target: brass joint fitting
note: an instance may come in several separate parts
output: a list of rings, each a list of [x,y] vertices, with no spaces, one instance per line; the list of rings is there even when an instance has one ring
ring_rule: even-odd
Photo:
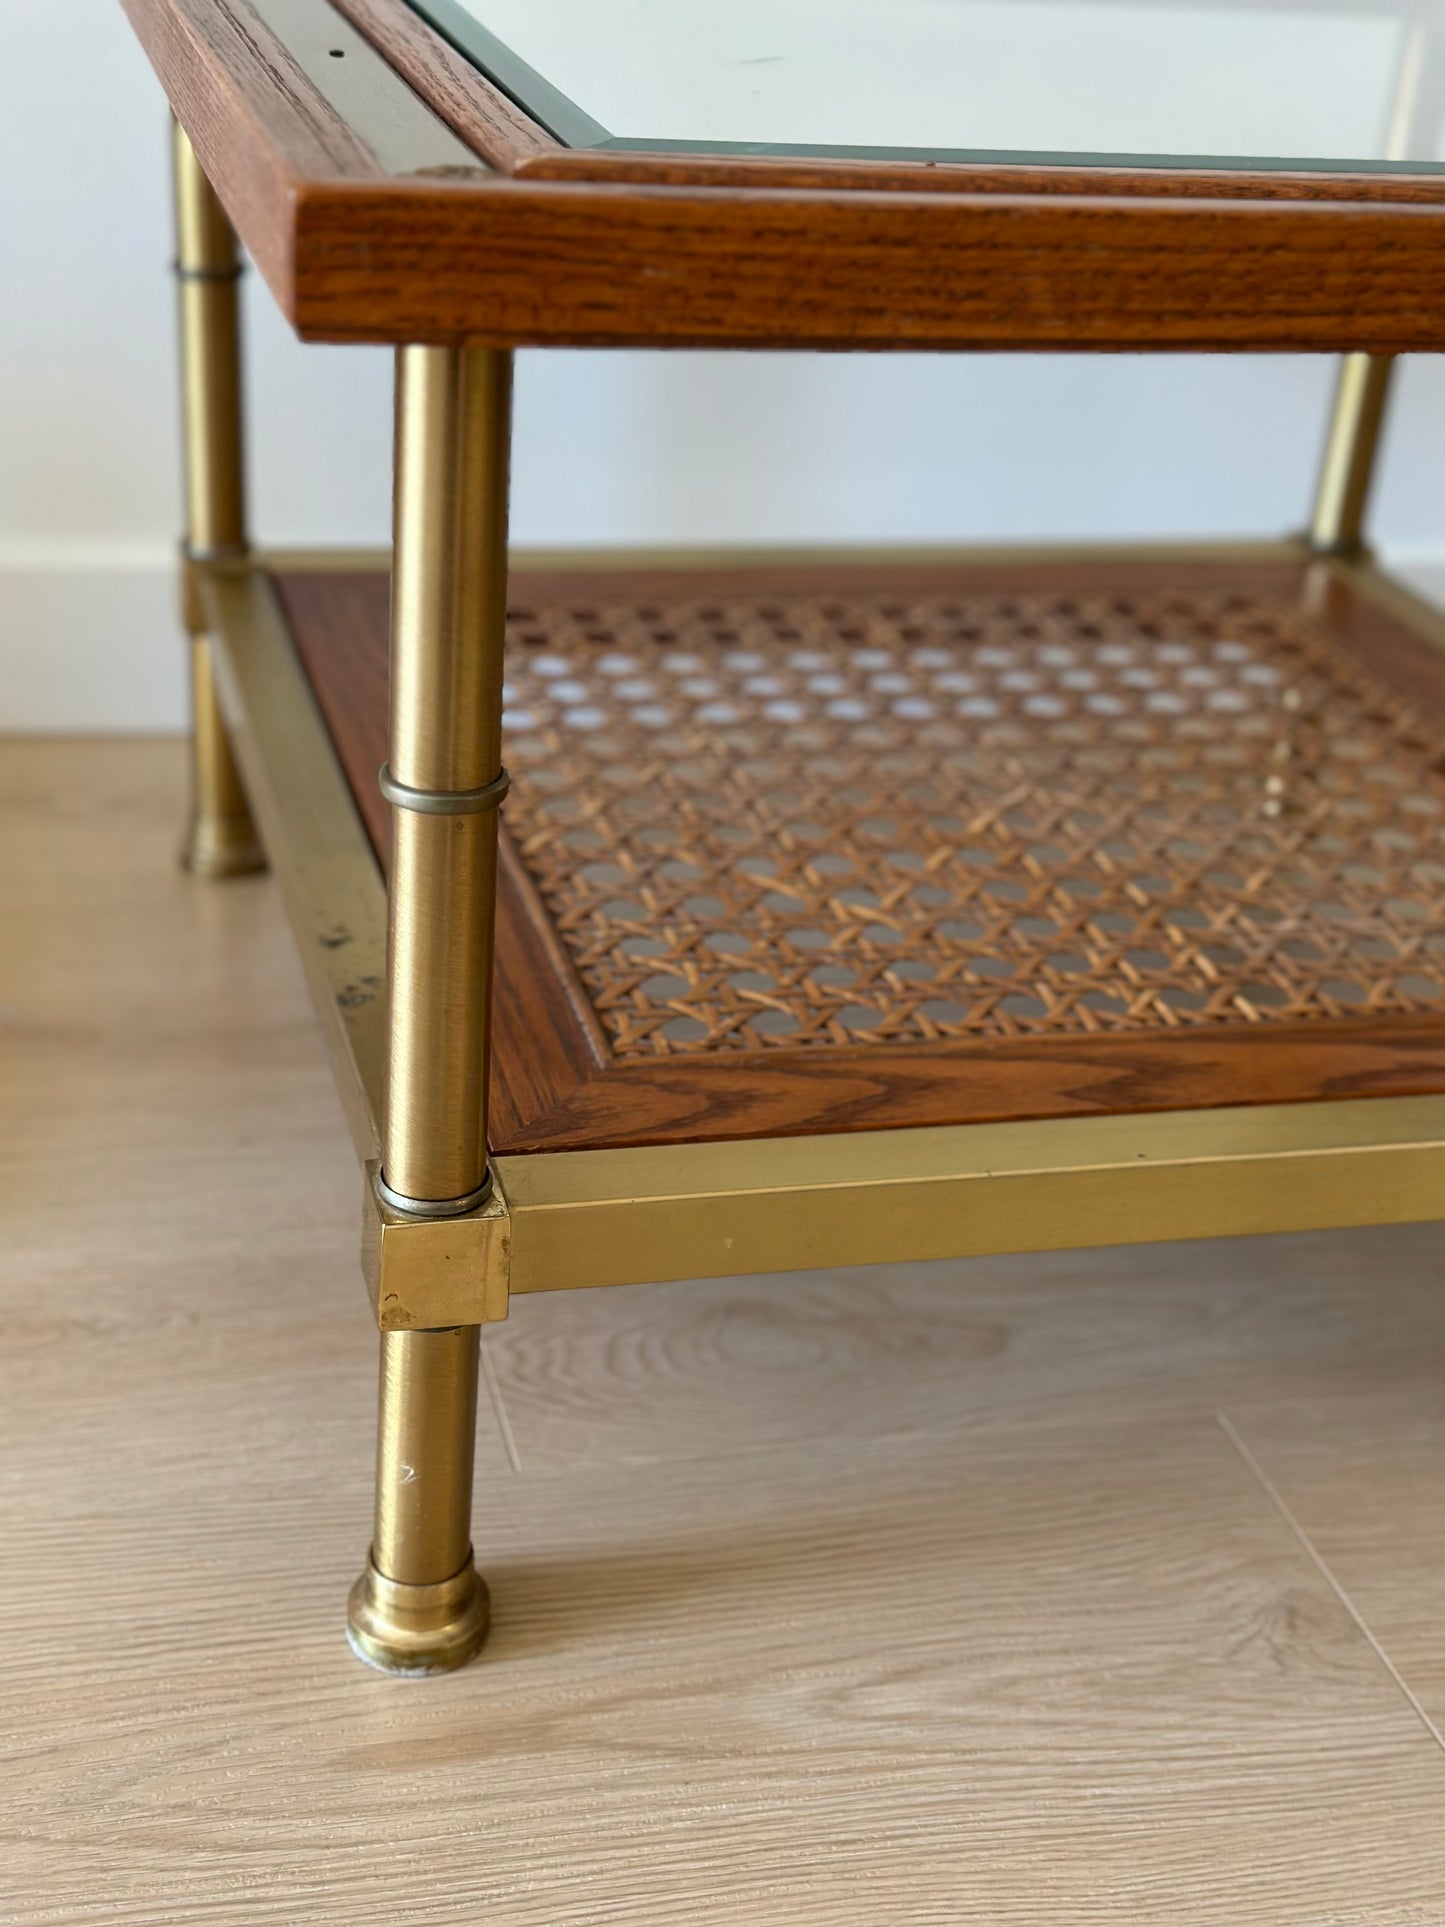
[[[1303,539],[1313,558],[1323,561],[1334,560],[1365,564],[1375,562],[1375,550],[1362,536],[1331,541],[1317,539],[1312,532],[1307,530],[1304,534]]]
[[[1392,357],[1354,353],[1343,357],[1307,540],[1316,555],[1356,559],[1365,556],[1364,527],[1390,396],[1395,364]]]
[[[428,1218],[401,1212],[385,1200],[379,1189],[380,1168],[374,1161],[367,1166],[363,1200],[362,1261],[368,1292],[381,1332],[416,1331],[503,1321],[508,1313],[511,1248],[510,1213],[499,1183],[495,1179],[483,1204],[463,1216]]]

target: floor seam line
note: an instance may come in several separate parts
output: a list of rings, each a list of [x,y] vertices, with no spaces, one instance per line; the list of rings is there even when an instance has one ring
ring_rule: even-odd
[[[1216,1409],[1215,1419],[1292,1535],[1349,1616],[1423,1727],[1441,1750],[1445,1752],[1445,1737],[1384,1647],[1269,1475],[1225,1411]]]
[[[488,1395],[512,1472],[516,1474],[522,1473],[522,1466],[514,1435],[503,1401],[500,1386],[487,1345],[484,1339],[479,1346],[481,1369]]]

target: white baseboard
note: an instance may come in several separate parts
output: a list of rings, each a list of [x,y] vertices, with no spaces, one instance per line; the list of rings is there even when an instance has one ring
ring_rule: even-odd
[[[17,560],[0,555],[0,731],[7,733],[152,733],[182,730],[186,720],[186,656],[176,613],[175,571],[168,556],[121,553]],[[1393,556],[1392,567],[1422,593],[1445,605],[1445,555],[1434,553]]]
[[[8,733],[167,732],[184,728],[186,716],[186,651],[178,619],[174,568],[169,560],[133,562],[125,558],[88,564],[0,566],[0,729]]]

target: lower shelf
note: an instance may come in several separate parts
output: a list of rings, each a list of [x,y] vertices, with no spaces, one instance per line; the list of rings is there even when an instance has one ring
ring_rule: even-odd
[[[364,1245],[379,1323],[390,1330],[502,1317],[509,1293],[845,1264],[1445,1217],[1445,1020],[1438,1011],[1445,678],[1440,619],[1368,568],[1314,564],[1282,546],[1234,555],[752,571],[519,572],[514,581],[507,852],[501,909],[493,1200],[465,1220],[389,1223],[368,1191]],[[212,568],[203,580],[222,694],[248,788],[300,944],[361,1158],[376,1158],[384,1056],[385,814],[374,781],[384,748],[387,567],[311,560]]]
[[[1320,564],[1283,547],[1226,556],[693,570],[520,571],[512,581],[506,757],[510,768],[498,961],[494,1141],[499,1152],[588,1149],[1445,1092],[1445,665],[1429,614],[1367,572]],[[385,755],[388,592],[385,570],[276,566],[274,586],[381,860],[389,827],[375,777]]]

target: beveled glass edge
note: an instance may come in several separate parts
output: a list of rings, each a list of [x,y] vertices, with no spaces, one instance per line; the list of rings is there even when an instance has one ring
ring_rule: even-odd
[[[617,136],[562,92],[454,0],[406,0],[409,5],[527,115],[570,150],[722,158],[809,159],[883,163],[1080,168],[1270,174],[1358,175],[1384,178],[1445,175],[1445,161],[1227,155],[1114,153],[1076,150],[987,149],[796,143],[765,143]]]

